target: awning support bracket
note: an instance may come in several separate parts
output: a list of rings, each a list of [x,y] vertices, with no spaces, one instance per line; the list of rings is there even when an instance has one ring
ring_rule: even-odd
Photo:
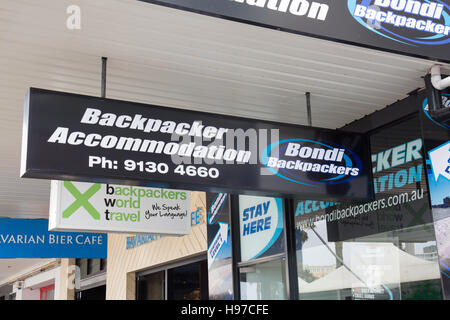
[[[307,114],[308,126],[312,126],[312,120],[311,109],[310,92],[306,92],[305,94],[306,98],[306,104]]]
[[[106,98],[106,75],[107,61],[107,57],[102,57],[102,66],[101,83],[101,96],[102,98]]]

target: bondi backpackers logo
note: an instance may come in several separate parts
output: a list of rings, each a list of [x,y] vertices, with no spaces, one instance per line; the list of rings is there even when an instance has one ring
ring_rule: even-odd
[[[330,143],[326,143],[305,139],[287,139],[269,145],[262,153],[262,163],[273,173],[286,180],[300,184],[311,186],[327,184],[337,184],[345,182],[355,178],[359,175],[362,170],[362,163],[358,156],[351,151],[341,146]]]
[[[422,109],[425,115],[432,121],[437,125],[445,129],[450,130],[450,120],[448,116],[441,119],[432,114],[429,107],[428,98],[425,98],[422,104]],[[450,111],[450,94],[448,93],[441,93],[442,100],[442,104],[443,108],[449,108]]]
[[[348,9],[353,17],[362,25],[371,31],[381,36],[391,40],[411,46],[430,45],[442,45],[450,43],[449,33],[450,31],[450,6],[440,0],[431,1],[403,0],[348,0]]]

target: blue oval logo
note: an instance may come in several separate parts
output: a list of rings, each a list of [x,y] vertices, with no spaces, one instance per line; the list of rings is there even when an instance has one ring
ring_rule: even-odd
[[[325,184],[329,185],[343,183],[358,177],[362,170],[362,163],[358,156],[344,147],[328,142],[325,143],[307,139],[287,139],[272,144],[265,148],[261,156],[262,164],[275,174],[281,178],[289,181],[313,187]]]
[[[450,34],[450,6],[440,0],[431,1],[391,0],[348,0],[348,9],[350,13],[355,19],[359,23],[371,31],[391,40],[411,46],[428,45],[442,45],[450,43],[449,32]]]
[[[430,115],[429,110],[428,98],[425,98],[422,104],[422,109],[425,115],[432,121],[439,126],[440,126],[448,130],[450,129],[450,119],[449,119],[445,121],[438,121],[436,120]],[[444,108],[450,108],[450,94],[445,93],[441,93],[442,99],[442,103]]]

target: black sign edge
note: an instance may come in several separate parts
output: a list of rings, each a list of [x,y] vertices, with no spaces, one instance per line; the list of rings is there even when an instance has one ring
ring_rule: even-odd
[[[312,38],[324,40],[368,49],[415,58],[423,59],[428,61],[432,61],[446,63],[450,63],[450,55],[448,60],[441,58],[432,57],[416,54],[404,52],[399,50],[383,48],[346,40],[339,39],[331,37],[317,35],[310,33],[293,30],[292,29],[274,26],[238,18],[217,14],[182,6],[163,2],[156,0],[136,0],[143,2],[162,6],[174,9],[195,13],[202,15],[218,18],[235,22],[242,23],[259,27],[300,35]]]
[[[41,170],[29,168],[20,178],[27,178],[47,180],[59,180],[52,178],[56,173],[64,177],[63,181],[71,181],[97,183],[130,186],[136,186],[152,188],[177,189],[189,191],[200,191],[214,193],[222,193],[259,196],[290,198],[294,199],[315,200],[340,201],[359,201],[364,202],[374,200],[373,186],[372,188],[368,178],[370,197],[356,197],[352,196],[351,198],[345,197],[321,197],[316,194],[309,194],[304,192],[300,194],[296,194],[283,192],[279,192],[275,190],[255,190],[249,189],[236,191],[236,189],[228,187],[212,187],[207,184],[172,183],[154,180],[150,181],[146,180],[112,178],[105,175],[97,175],[93,177],[83,175],[71,176],[65,172]]]
[[[27,167],[28,159],[28,150],[29,134],[28,136],[30,106],[31,88],[29,88],[25,94],[24,102],[23,117],[22,129],[21,148],[21,152],[20,173],[20,177],[24,176],[24,175],[28,170],[28,165]]]

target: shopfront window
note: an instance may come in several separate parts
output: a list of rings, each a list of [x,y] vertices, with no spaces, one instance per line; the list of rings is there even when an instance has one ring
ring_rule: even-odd
[[[76,259],[76,264],[80,269],[80,275],[81,279],[84,279],[90,277],[94,275],[97,275],[106,271],[106,264],[107,259],[88,259],[85,258],[81,259]]]
[[[143,300],[165,300],[165,271],[161,271],[159,272],[151,273],[147,275],[143,276],[139,278],[139,286],[138,299]]]
[[[203,300],[208,299],[208,278],[207,263],[205,259],[199,261],[178,265],[170,265],[158,270],[150,270],[142,272],[137,278],[137,300]]]
[[[90,288],[82,290],[77,292],[76,293],[75,299],[78,300],[106,300],[106,285],[101,285]]]
[[[287,299],[286,280],[284,218],[284,213],[283,202],[281,198],[247,196],[239,195],[240,261],[238,264],[241,296],[241,299],[263,300],[278,300]]]
[[[201,295],[207,291],[206,286],[207,286],[206,282],[207,274],[207,263],[203,261],[199,263],[193,263],[175,268],[168,269],[168,300],[197,300],[206,299],[206,297]]]
[[[295,225],[299,299],[355,299],[378,300],[442,299],[440,273],[437,260],[436,241],[429,203],[426,176],[427,166],[423,159],[422,142],[419,129],[420,125],[417,116],[382,129],[370,135],[375,195],[375,199],[365,203],[337,203],[321,201],[301,200],[296,201]]]
[[[270,261],[258,263],[247,267],[240,267],[240,282],[241,300],[283,300],[287,299],[286,288],[285,259],[281,258]]]
[[[54,300],[54,290],[55,288],[53,283],[52,285],[40,288],[40,300]]]

